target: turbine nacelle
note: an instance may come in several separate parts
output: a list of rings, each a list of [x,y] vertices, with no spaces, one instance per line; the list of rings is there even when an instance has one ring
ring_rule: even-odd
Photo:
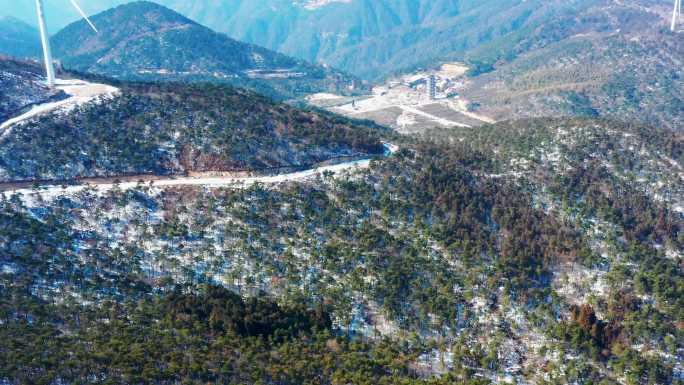
[[[55,83],[55,74],[48,32],[44,12],[43,0],[36,0],[36,6],[39,26],[46,70],[47,83],[50,88],[54,87]],[[86,15],[75,0],[70,0],[71,3],[77,11],[86,21],[93,30],[98,34],[98,30]]]

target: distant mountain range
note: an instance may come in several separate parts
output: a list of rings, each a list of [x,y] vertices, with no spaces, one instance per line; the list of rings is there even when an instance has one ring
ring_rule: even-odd
[[[481,0],[477,1],[437,0],[352,0],[348,1],[234,0],[218,2],[191,2],[175,0],[162,0],[158,2],[208,26],[241,41],[252,43],[312,62],[322,62],[366,78],[377,78],[399,71],[408,70],[449,57],[462,56],[474,47],[502,38],[508,38],[517,33],[528,31],[561,14],[574,12],[600,0],[581,0],[569,2],[558,0]],[[47,9],[54,24],[61,27],[64,20],[73,20],[78,17],[52,5]],[[85,5],[87,12],[101,11],[125,1],[117,0],[107,0]],[[32,7],[10,4],[6,8],[14,10],[15,14],[29,20],[35,19]]]
[[[169,9],[151,2],[134,2],[114,8],[93,16],[92,21],[99,27],[99,33],[95,33],[84,21],[75,22],[57,33],[52,39],[54,56],[68,69],[127,80],[187,80],[223,82],[256,90],[263,94],[279,98],[289,98],[313,92],[348,92],[353,84],[360,84],[351,76],[327,67],[312,64],[254,45],[237,41],[201,25]],[[1,44],[0,51],[17,56],[16,44],[6,46]],[[25,26],[32,33],[26,34],[38,42],[37,32]]]
[[[20,58],[37,57],[40,53],[40,43],[38,31],[30,25],[13,17],[7,16],[0,18],[0,53]]]
[[[655,26],[665,27],[670,6],[669,2],[654,0],[628,0],[618,3],[608,0],[578,0],[569,2],[560,0],[349,0],[340,1],[286,0],[253,1],[239,0],[196,2],[173,0],[157,0],[162,4],[200,23],[241,41],[255,44],[311,62],[322,62],[365,78],[372,79],[433,64],[437,61],[457,59],[486,60],[509,60],[523,52],[572,35],[573,31],[596,25],[594,16],[599,19],[606,15],[586,13],[598,6],[613,6],[629,12],[655,13],[660,19],[655,21]],[[46,4],[53,30],[63,27],[67,20],[78,20],[78,15],[54,4]],[[35,19],[33,4],[16,4],[9,0],[0,0],[1,9],[11,9],[15,16],[31,21]],[[104,0],[83,5],[87,12],[95,13],[126,2],[125,0]],[[644,25],[637,19],[623,19],[622,29]],[[543,40],[530,41],[530,35]]]
[[[681,35],[673,34],[663,26],[664,10],[655,2],[642,0],[620,3],[606,2],[588,8],[574,15],[562,18],[528,34],[518,43],[515,54],[505,59],[494,57],[483,60],[484,65],[473,67],[474,76],[463,94],[480,108],[480,112],[499,120],[545,116],[562,116],[609,117],[625,121],[639,121],[651,125],[679,130],[684,129],[684,40]],[[500,42],[497,46],[485,45],[473,56],[486,58],[489,52],[499,52],[506,43]]]
[[[267,1],[187,2],[160,0],[165,5],[236,38],[259,46],[241,43],[211,30],[171,10],[152,3],[132,3],[95,15],[94,20],[104,31],[95,36],[83,21],[70,25],[54,37],[56,56],[69,68],[127,79],[216,80],[250,88],[265,94],[285,98],[315,92],[347,93],[353,77],[327,67],[312,65],[303,60],[326,63],[364,78],[375,80],[421,67],[430,68],[444,61],[465,61],[471,69],[470,80],[463,94],[485,113],[499,120],[546,116],[606,116],[681,129],[684,112],[682,57],[684,42],[669,32],[666,25],[670,4],[654,0],[579,0],[570,2],[557,0],[489,0],[475,1],[433,0]],[[121,2],[117,0],[88,5],[91,9]],[[286,53],[298,59],[278,54],[260,46]],[[12,7],[22,15],[21,5]]]

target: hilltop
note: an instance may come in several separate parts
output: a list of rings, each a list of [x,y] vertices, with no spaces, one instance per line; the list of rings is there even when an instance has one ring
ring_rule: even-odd
[[[187,80],[220,82],[252,88],[263,94],[284,98],[320,91],[348,92],[354,78],[350,76],[326,67],[311,64],[255,45],[243,43],[211,30],[169,9],[155,3],[139,1],[119,6],[93,16],[92,20],[99,28],[99,33],[94,33],[85,21],[76,22],[59,31],[52,39],[55,57],[68,69],[128,80]]]
[[[45,84],[43,74],[44,70],[42,66],[36,63],[20,61],[0,56],[0,123],[4,122],[10,118],[19,115],[33,105],[61,99],[66,96],[62,92],[48,88]]]
[[[136,174],[183,175],[192,172],[266,171],[283,167],[298,168],[342,157],[355,158],[384,153],[379,138],[386,130],[353,123],[345,118],[295,108],[248,91],[224,85],[164,83],[135,83],[117,82],[120,92],[80,105],[54,111],[14,125],[0,134],[0,177],[3,181],[45,179],[70,179],[78,177],[113,176]],[[0,79],[9,86],[1,89],[11,103],[6,107],[9,114],[11,108],[40,103],[58,95],[41,84],[38,65],[0,59],[0,68],[7,68]]]

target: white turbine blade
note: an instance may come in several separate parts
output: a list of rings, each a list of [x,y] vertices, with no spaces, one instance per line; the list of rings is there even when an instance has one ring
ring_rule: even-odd
[[[675,33],[678,14],[680,1],[679,0],[675,0],[674,7],[671,24],[671,31]]]
[[[87,22],[93,30],[97,33],[99,32],[95,26],[90,20],[75,0],[70,0],[71,3],[76,9],[80,14]]]

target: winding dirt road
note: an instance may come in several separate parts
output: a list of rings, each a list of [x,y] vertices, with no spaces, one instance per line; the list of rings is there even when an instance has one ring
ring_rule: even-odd
[[[143,178],[139,181],[129,181],[118,183],[111,182],[112,178],[103,178],[101,182],[94,178],[89,180],[85,183],[74,185],[42,185],[35,188],[27,188],[7,189],[1,193],[8,198],[15,194],[29,195],[37,193],[44,197],[68,195],[82,191],[88,188],[94,188],[99,192],[105,192],[117,188],[125,191],[139,187],[142,183],[148,186],[159,188],[190,186],[208,187],[212,188],[225,187],[240,189],[249,187],[255,184],[274,185],[281,183],[293,181],[300,181],[313,178],[320,174],[330,173],[335,174],[343,172],[364,169],[369,167],[371,159],[362,159],[333,165],[317,167],[307,170],[291,173],[268,176],[240,177],[203,177],[199,178],[187,177],[148,177],[148,181]],[[389,156],[397,150],[396,146],[389,144],[385,144],[387,151],[385,155]]]
[[[362,159],[333,165],[322,166],[302,171],[284,174],[268,176],[249,176],[243,177],[229,176],[207,177],[168,177],[148,176],[140,178],[143,183],[160,188],[167,187],[192,186],[246,188],[257,183],[271,185],[291,181],[296,181],[308,179],[324,173],[330,173],[334,174],[349,170],[368,168],[372,159]],[[0,139],[8,134],[13,126],[19,123],[47,113],[67,112],[76,106],[102,98],[112,97],[119,92],[117,88],[102,84],[91,83],[80,80],[58,80],[58,87],[71,96],[63,101],[47,103],[35,106],[28,112],[5,122],[0,125]],[[124,190],[138,187],[142,183],[138,179],[131,181],[129,177],[125,181],[118,183],[112,183],[113,178],[94,178],[86,180],[81,184],[63,186],[54,184],[41,185],[36,188],[27,188],[23,182],[23,186],[14,188],[11,186],[1,193],[7,197],[16,193],[25,194],[39,193],[43,196],[71,194],[93,187],[102,192],[117,188]],[[390,156],[398,150],[397,146],[390,143],[384,143],[386,157]]]
[[[67,112],[78,106],[98,99],[111,97],[119,93],[119,89],[108,85],[96,83],[92,83],[76,79],[64,80],[66,79],[56,79],[56,88],[65,92],[69,97],[60,101],[46,103],[35,106],[25,113],[0,124],[0,140],[10,133],[13,126],[17,124],[48,113],[64,111],[62,112]]]

